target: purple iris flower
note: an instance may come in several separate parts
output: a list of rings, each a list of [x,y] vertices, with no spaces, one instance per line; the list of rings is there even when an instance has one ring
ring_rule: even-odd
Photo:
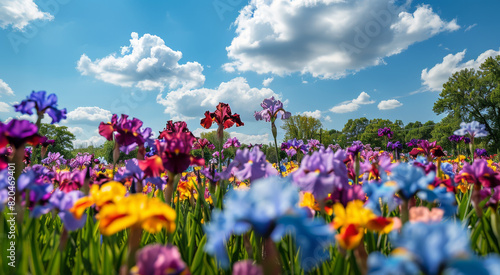
[[[282,144],[281,149],[285,151],[289,157],[291,157],[298,153],[296,152],[299,150],[306,154],[308,151],[307,147],[302,140],[298,140],[295,138],[290,140],[289,140],[285,143]]]
[[[348,202],[355,200],[365,201],[366,199],[365,193],[362,186],[360,185],[345,185],[340,188],[336,188],[333,192],[330,197],[334,203],[340,202],[345,208],[347,206]]]
[[[225,149],[232,147],[237,148],[241,147],[241,145],[237,138],[235,137],[233,138],[228,138],[228,139],[223,146],[224,150]]]
[[[84,170],[68,171],[61,171],[55,175],[54,182],[59,184],[59,189],[67,193],[73,191],[73,190],[77,190],[83,186],[84,184],[87,173],[87,169],[82,169]]]
[[[48,165],[55,164],[59,166],[64,163],[65,160],[64,159],[62,155],[58,152],[52,153],[54,152],[49,152],[48,155],[48,157],[42,160],[42,163]]]
[[[488,135],[488,133],[485,129],[485,125],[481,124],[478,121],[474,121],[469,123],[462,122],[459,127],[462,127],[454,132],[455,135],[464,136],[468,133],[469,135],[472,140],[476,137],[484,137]]]
[[[478,148],[475,151],[476,158],[477,157],[488,157],[488,153],[487,153],[486,149]]]
[[[493,169],[488,166],[488,162],[483,159],[476,159],[471,166],[466,161],[459,175],[455,176],[455,182],[458,183],[463,179],[469,183],[471,183],[489,188],[495,187],[500,185],[500,174],[496,173]]]
[[[143,122],[136,118],[128,119],[128,115],[122,114],[120,118],[115,114],[112,115],[111,122],[107,123],[102,122],[99,126],[99,134],[106,138],[109,141],[113,140],[113,133],[116,143],[120,146],[119,150],[127,154],[132,151],[138,146],[144,146],[144,143],[153,144],[153,141],[151,140],[152,132],[151,128],[141,129]]]
[[[175,175],[184,171],[191,165],[195,165],[202,166],[205,164],[204,159],[192,157],[191,152],[195,139],[195,137],[190,133],[182,132],[178,132],[173,134],[168,134],[164,141],[160,140],[155,140],[156,147],[158,154],[162,159],[164,168]]]
[[[24,114],[33,115],[33,108],[35,108],[38,115],[42,115],[46,112],[52,119],[52,124],[59,122],[63,119],[66,119],[66,115],[67,113],[66,108],[62,109],[61,110],[57,109],[57,97],[55,94],[51,94],[46,97],[46,91],[39,91],[37,92],[33,91],[29,97],[21,102],[20,104],[14,105],[15,111]]]
[[[257,111],[253,114],[257,121],[258,120],[265,120],[266,122],[270,122],[275,120],[279,114],[281,115],[281,119],[287,119],[291,116],[291,112],[286,112],[283,108],[283,103],[279,100],[275,100],[274,97],[269,97],[271,98],[266,99],[261,103],[262,111],[258,112]]]
[[[415,139],[411,139],[410,141],[406,143],[406,146],[409,147],[414,147],[418,145],[418,143],[420,140]]]
[[[500,201],[500,186],[496,186],[495,188],[485,188],[480,191],[480,195],[481,201],[485,200],[486,198],[490,198],[489,199],[486,203],[486,207],[491,207],[496,210]]]
[[[467,144],[471,143],[471,139],[468,137],[463,137],[463,140],[465,144]]]
[[[140,168],[138,160],[134,158],[126,161],[124,169],[120,169],[115,175],[114,180],[119,181],[123,181],[127,179],[131,179],[134,184],[137,184],[137,182],[142,182],[146,183],[149,182],[155,185],[159,188],[162,188],[166,183],[165,179],[158,177],[147,177],[144,171]]]
[[[334,144],[330,144],[329,146],[328,144],[328,148],[332,149],[331,150],[335,152],[341,149],[341,146],[338,144],[332,145]]]
[[[300,188],[303,191],[312,193],[317,200],[321,200],[327,197],[329,193],[333,192],[335,188],[339,189],[348,185],[348,174],[347,169],[343,161],[346,157],[346,154],[344,150],[340,150],[335,153],[327,148],[327,150],[321,149],[319,151],[315,152],[311,155],[306,155],[302,161],[300,167],[293,174],[293,180]]]
[[[20,175],[17,182],[18,186],[18,191],[29,190],[29,195],[30,205],[32,206],[36,203],[45,201],[49,198],[54,186],[50,182],[52,174],[49,169],[32,169],[30,168]],[[43,174],[44,171],[48,174]]]
[[[177,247],[172,245],[165,246],[158,244],[153,244],[143,247],[136,255],[136,259],[138,271],[138,274],[150,274],[154,275],[169,274],[190,274],[185,263],[184,263]]]
[[[391,128],[387,127],[383,127],[385,128],[379,128],[378,131],[378,136],[386,136],[390,139],[392,138],[394,133],[393,132],[392,130],[391,132]]]
[[[5,147],[8,143],[15,148],[18,148],[27,143],[31,145],[35,146],[39,144],[41,140],[41,136],[37,134],[39,128],[34,124],[26,120],[21,120],[13,119],[6,124],[0,123],[0,147]]]
[[[91,164],[92,158],[93,157],[91,154],[87,153],[78,153],[75,158],[71,159],[69,165],[70,167],[74,169],[79,168],[83,168],[84,166],[88,166]]]
[[[207,179],[213,183],[217,182],[222,179],[221,175],[216,170],[213,166],[214,165],[210,165],[210,167],[205,167],[201,172]]]
[[[313,151],[318,150],[322,147],[322,144],[318,141],[320,140],[313,139],[312,139],[308,140],[307,148],[308,146],[309,151]]]
[[[81,219],[76,219],[73,215],[69,210],[72,208],[76,201],[77,201],[85,195],[80,191],[76,190],[66,193],[60,190],[55,190],[52,194],[47,204],[43,205],[39,205],[34,208],[30,215],[33,217],[37,218],[41,215],[46,214],[52,210],[56,210],[63,223],[65,228],[69,231],[73,231],[77,230],[81,228],[85,225],[86,219],[86,214],[82,215]]]
[[[463,137],[461,136],[456,135],[452,135],[448,137],[448,140],[451,142],[458,143],[462,141],[463,139]]]
[[[264,153],[260,151],[259,147],[255,147],[250,150],[248,148],[242,149],[238,149],[234,159],[227,168],[222,174],[225,179],[229,178],[232,172],[236,178],[242,181],[248,179],[251,181],[261,178],[272,176],[278,174],[277,170],[272,166],[272,164],[266,161],[266,157]]]
[[[349,155],[356,156],[364,149],[363,143],[360,141],[353,141],[351,147],[348,148],[347,152]]]
[[[397,149],[402,150],[403,147],[401,143],[399,142],[401,141],[397,141],[395,142],[388,142],[387,147],[388,149],[393,151]]]

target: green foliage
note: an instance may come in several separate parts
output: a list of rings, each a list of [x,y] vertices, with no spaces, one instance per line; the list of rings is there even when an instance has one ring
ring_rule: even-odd
[[[434,104],[433,111],[438,114],[447,114],[455,117],[463,121],[469,122],[474,120],[485,125],[490,135],[484,138],[485,142],[489,150],[494,151],[500,149],[500,55],[495,58],[488,58],[480,67],[479,71],[472,69],[465,69],[455,73],[443,86],[443,89],[438,100]]]
[[[454,131],[460,128],[460,124],[461,120],[451,115],[448,115],[435,125],[431,133],[431,140],[436,140],[438,145],[442,146],[442,148],[451,152],[452,152],[456,149],[455,144],[449,141],[448,137],[452,135]]]
[[[55,140],[55,144],[48,146],[47,152],[58,152],[62,154],[66,160],[72,157],[73,141],[76,139],[74,134],[70,132],[66,126],[57,126],[55,125],[42,123],[39,132],[40,135],[45,136],[50,140]],[[40,154],[41,150],[41,146],[37,146],[33,151],[32,157],[37,163],[41,162]]]
[[[285,134],[284,141],[295,138],[297,139],[301,139],[305,141],[309,139],[319,139],[319,130],[321,129],[322,125],[320,120],[312,117],[299,115],[295,115],[284,121],[284,125],[280,127],[285,130]]]

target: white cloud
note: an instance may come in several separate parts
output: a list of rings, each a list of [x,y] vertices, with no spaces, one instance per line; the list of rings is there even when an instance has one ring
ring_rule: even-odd
[[[270,85],[270,84],[274,79],[275,78],[272,77],[264,79],[262,84],[263,84],[264,87],[266,87]]]
[[[459,52],[455,54],[449,54],[444,57],[442,63],[439,63],[430,69],[426,68],[422,70],[421,77],[423,84],[428,90],[433,91],[441,91],[443,86],[454,73],[466,68],[478,70],[481,64],[489,57],[493,57],[500,54],[500,49],[497,51],[491,49],[480,54],[476,60],[473,59],[466,62],[462,62],[466,54],[466,50]]]
[[[346,113],[353,112],[359,109],[361,104],[362,105],[372,104],[376,102],[371,100],[370,101],[370,96],[365,92],[361,92],[357,98],[350,101],[347,101],[340,104],[331,108],[330,111],[334,113]]]
[[[112,115],[110,111],[95,106],[93,107],[78,107],[74,110],[68,113],[67,116],[68,120],[77,121],[102,121],[106,122],[110,120]]]
[[[359,96],[355,99],[352,102],[356,104],[363,105],[367,104],[371,104],[375,103],[375,101],[371,101],[370,98],[370,96],[365,92],[361,92]]]
[[[464,31],[464,32],[468,32],[469,31],[478,25],[476,24],[478,23],[474,23],[474,24],[468,26]]]
[[[320,119],[321,117],[321,112],[320,110],[317,110],[313,111],[306,111],[298,114],[305,116],[311,117],[313,118]]]
[[[235,137],[242,143],[249,145],[250,143],[255,144],[267,144],[270,142],[269,138],[269,134],[256,135],[252,135],[235,132],[229,132],[229,133],[231,137]]]
[[[181,88],[190,89],[203,85],[206,77],[202,74],[203,68],[198,62],[188,62],[184,64],[177,63],[182,57],[181,51],[175,51],[168,47],[160,37],[149,34],[145,34],[139,38],[138,34],[134,32],[131,34],[130,45],[121,48],[121,54],[118,56],[114,53],[103,58],[92,61],[87,55],[83,54],[78,62],[77,69],[84,75],[92,76],[105,82],[124,87],[136,87],[142,90],[163,90],[164,88],[175,89]]]
[[[379,103],[378,106],[377,106],[379,110],[388,110],[397,108],[403,106],[403,104],[397,100],[395,99],[392,99],[388,100],[384,100]]]
[[[0,0],[0,27],[4,29],[10,25],[14,28],[18,30],[23,30],[31,21],[36,20],[53,20],[54,17],[50,14],[46,12],[42,12],[34,2],[33,0]]]
[[[250,87],[245,78],[238,77],[226,82],[221,83],[217,88],[213,89],[203,88],[191,90],[178,90],[169,92],[164,98],[160,93],[157,98],[157,102],[165,106],[165,113],[169,114],[173,120],[201,119],[205,111],[209,110],[211,112],[215,111],[215,107],[221,102],[227,103],[230,105],[232,112],[240,114],[242,121],[245,123],[249,121],[256,121],[253,117],[254,112],[260,108],[260,103],[266,98],[273,96],[278,99],[281,97],[268,88],[259,89]]]
[[[224,64],[223,68],[228,72],[241,71],[254,71],[261,74],[270,73],[281,75],[297,72],[310,74],[315,77],[337,79],[367,67],[384,64],[383,58],[402,52],[414,43],[426,40],[440,33],[460,29],[455,20],[444,21],[427,5],[419,5],[413,13],[408,12],[410,1],[401,6],[396,6],[394,0],[354,0],[350,1],[338,0],[283,0],[271,1],[251,0],[249,4],[242,9],[234,24],[236,28],[236,35],[226,50],[232,62]]]
[[[83,134],[84,132],[83,128],[79,127],[75,126],[77,127],[68,127],[68,131],[69,131],[76,135]]]
[[[347,102],[349,103],[343,103],[339,105],[335,106],[330,109],[331,112],[338,113],[344,113],[353,112],[359,109],[360,105],[357,104],[352,102]]]
[[[10,104],[8,104],[4,102],[0,102],[0,112],[9,112],[13,110],[13,109]]]
[[[0,80],[0,96],[4,95],[13,96],[14,96],[14,92],[13,91],[7,83],[5,83],[1,78]]]
[[[332,120],[330,116],[325,116],[324,120],[327,122],[332,122]]]
[[[87,147],[91,145],[95,146],[99,146],[103,144],[107,140],[103,137],[101,136],[93,136],[89,138],[84,140],[80,139],[77,139],[73,141],[73,146],[76,148],[83,148]]]

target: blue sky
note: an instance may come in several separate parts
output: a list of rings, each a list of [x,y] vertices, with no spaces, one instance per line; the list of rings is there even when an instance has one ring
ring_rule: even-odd
[[[112,113],[124,113],[142,120],[156,132],[162,129],[168,119],[184,119],[196,135],[202,131],[199,122],[205,110],[213,111],[219,101],[230,103],[234,112],[241,114],[245,126],[228,130],[245,142],[266,142],[271,140],[269,124],[254,121],[252,115],[265,97],[276,96],[286,103],[286,109],[294,114],[304,113],[319,118],[325,129],[341,129],[348,119],[357,117],[400,119],[407,123],[413,121],[441,120],[431,111],[442,85],[452,73],[464,68],[476,68],[488,56],[500,54],[499,32],[496,17],[500,1],[414,1],[364,0],[342,1],[331,0],[255,1],[231,0],[187,1],[88,1],[66,0],[39,1],[25,0],[0,0],[0,116],[2,120],[18,116],[8,105],[22,100],[33,90],[44,90],[58,95],[60,107],[68,110],[68,120],[60,123],[69,127],[78,137],[77,145],[104,142],[96,131],[99,123],[108,120]]]

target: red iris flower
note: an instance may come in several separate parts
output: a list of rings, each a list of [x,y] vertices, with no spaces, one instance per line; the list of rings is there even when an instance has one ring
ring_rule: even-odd
[[[172,120],[169,120],[166,125],[165,129],[164,130],[160,132],[158,139],[164,139],[166,138],[168,134],[172,134],[180,132],[190,133],[192,136],[192,134],[187,127],[187,126],[186,122],[182,121],[172,122]]]
[[[210,128],[213,122],[216,122],[220,128],[226,129],[232,127],[235,123],[237,127],[245,125],[240,118],[240,114],[232,114],[230,106],[228,104],[220,102],[216,107],[216,111],[212,113],[208,111],[205,112],[205,118],[202,119],[200,124],[205,128],[208,129]]]
[[[180,173],[186,170],[190,164],[204,166],[204,159],[194,158],[190,153],[192,149],[195,138],[191,133],[181,132],[170,134],[165,134],[165,140],[155,140],[156,145],[158,154],[162,159],[164,168],[174,174]]]

